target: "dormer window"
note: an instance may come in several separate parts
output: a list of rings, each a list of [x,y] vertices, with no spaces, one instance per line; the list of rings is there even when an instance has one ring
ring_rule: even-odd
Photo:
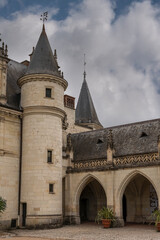
[[[52,96],[52,88],[46,88],[46,96],[47,98],[51,98]]]
[[[98,139],[97,142],[97,144],[102,144],[104,142],[100,139]]]
[[[149,136],[144,132],[142,132],[140,138],[145,137]]]
[[[64,106],[69,108],[74,109],[75,107],[75,98],[68,95],[64,95]]]

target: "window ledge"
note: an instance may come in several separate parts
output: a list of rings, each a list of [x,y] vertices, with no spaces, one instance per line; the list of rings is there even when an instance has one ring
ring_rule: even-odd
[[[44,97],[45,99],[49,99],[54,100],[56,98],[50,97]]]

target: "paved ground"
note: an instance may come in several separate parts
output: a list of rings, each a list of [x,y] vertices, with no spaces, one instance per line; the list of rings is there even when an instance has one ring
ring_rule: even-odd
[[[44,239],[65,240],[160,240],[160,232],[156,231],[154,226],[148,225],[129,225],[122,228],[115,228],[105,229],[100,225],[95,224],[91,224],[87,223],[89,224],[84,224],[73,226],[64,226],[63,228],[48,230],[28,230],[24,229],[20,230],[13,230],[7,233],[8,232],[2,233],[1,231],[0,236],[0,240],[4,239],[17,240],[36,240],[40,239],[40,240]]]

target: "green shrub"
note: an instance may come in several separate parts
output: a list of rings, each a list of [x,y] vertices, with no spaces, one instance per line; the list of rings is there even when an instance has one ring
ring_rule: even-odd
[[[6,204],[6,200],[1,197],[0,198],[0,213],[3,213],[5,210],[7,205]]]
[[[160,209],[155,210],[153,213],[154,218],[155,216],[155,224],[156,226],[159,221],[160,223]]]

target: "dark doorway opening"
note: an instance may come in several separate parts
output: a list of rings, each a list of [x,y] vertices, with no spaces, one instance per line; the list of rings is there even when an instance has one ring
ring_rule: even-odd
[[[123,195],[123,216],[124,222],[126,222],[127,214],[127,202],[126,197],[127,196]]]
[[[105,192],[103,188],[99,182],[93,178],[90,178],[81,193],[79,201],[79,210],[80,218],[81,222],[86,222],[86,221],[90,222],[94,222],[97,215],[98,209],[99,211],[102,207],[107,205],[107,201]]]
[[[22,203],[22,226],[25,227],[26,226],[26,222],[27,210],[27,204],[26,203]]]
[[[63,218],[65,218],[65,176],[62,180],[62,206]]]
[[[87,211],[88,199],[80,199],[80,215],[81,221],[88,221]]]
[[[15,219],[11,219],[11,228],[16,228],[17,222],[17,220]]]

